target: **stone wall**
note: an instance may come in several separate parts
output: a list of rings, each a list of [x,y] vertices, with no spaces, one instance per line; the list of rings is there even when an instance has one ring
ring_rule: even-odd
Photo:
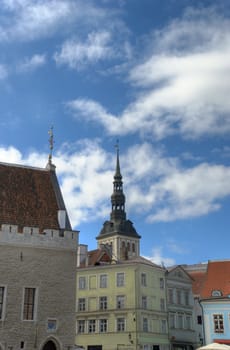
[[[65,233],[48,231],[46,235],[41,235],[35,231],[25,230],[24,234],[18,233],[16,229],[12,231],[3,227],[0,233],[0,286],[5,287],[6,295],[2,319],[0,322],[0,345],[5,349],[24,349],[28,350],[37,349],[41,350],[47,339],[53,339],[57,346],[57,350],[64,349],[74,345],[75,331],[75,308],[76,270],[76,258],[77,240],[78,232],[73,231]],[[30,288],[36,288],[35,317],[34,321],[22,320],[24,289],[25,287]],[[55,320],[57,329],[52,331],[47,328],[48,319]]]

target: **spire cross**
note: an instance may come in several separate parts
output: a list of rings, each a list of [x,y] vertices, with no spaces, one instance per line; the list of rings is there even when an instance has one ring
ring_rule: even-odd
[[[54,145],[54,141],[53,130],[53,126],[52,125],[49,131],[48,130],[49,137],[50,135],[49,139],[49,143],[50,147],[49,145],[50,150],[49,157],[49,164],[53,163],[52,162],[52,153]]]

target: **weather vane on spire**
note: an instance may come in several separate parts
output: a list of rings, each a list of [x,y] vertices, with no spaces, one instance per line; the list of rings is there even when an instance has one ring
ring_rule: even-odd
[[[53,128],[53,126],[51,126],[50,130],[48,131],[49,137],[50,135],[49,140],[49,146],[50,150],[49,157],[49,161],[48,161],[50,165],[52,162],[52,155],[54,144]]]

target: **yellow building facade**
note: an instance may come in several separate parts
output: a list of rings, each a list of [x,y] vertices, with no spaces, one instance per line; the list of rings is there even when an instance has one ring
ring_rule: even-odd
[[[115,263],[109,263],[79,268],[77,272],[77,301],[76,344],[88,350],[121,350],[125,349],[164,350],[168,349],[168,332],[166,307],[165,270],[138,256],[138,258]]]

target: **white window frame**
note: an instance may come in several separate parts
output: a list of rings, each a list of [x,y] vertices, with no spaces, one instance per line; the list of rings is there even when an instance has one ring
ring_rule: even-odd
[[[107,333],[108,331],[108,319],[99,319],[99,333]]]
[[[124,309],[125,305],[125,296],[123,295],[117,295],[116,300],[116,308],[119,309]]]
[[[100,296],[99,299],[99,310],[107,310],[108,308],[108,297],[106,296]]]
[[[119,287],[124,287],[125,285],[125,273],[123,272],[117,272],[116,279],[116,286]]]
[[[86,282],[86,276],[79,276],[78,281],[78,289],[81,290],[85,290],[86,288],[87,283]]]
[[[80,311],[86,311],[86,298],[78,298],[78,311],[82,312]]]
[[[89,334],[93,334],[96,333],[96,319],[89,319],[88,322],[88,332]]]
[[[86,321],[83,319],[79,319],[77,323],[77,333],[80,334],[84,334],[86,330]]]
[[[118,317],[116,320],[116,331],[119,332],[125,332],[126,328],[126,322],[125,317]]]
[[[108,275],[106,274],[102,274],[98,277],[100,278],[99,284],[100,288],[107,288],[108,286]]]

